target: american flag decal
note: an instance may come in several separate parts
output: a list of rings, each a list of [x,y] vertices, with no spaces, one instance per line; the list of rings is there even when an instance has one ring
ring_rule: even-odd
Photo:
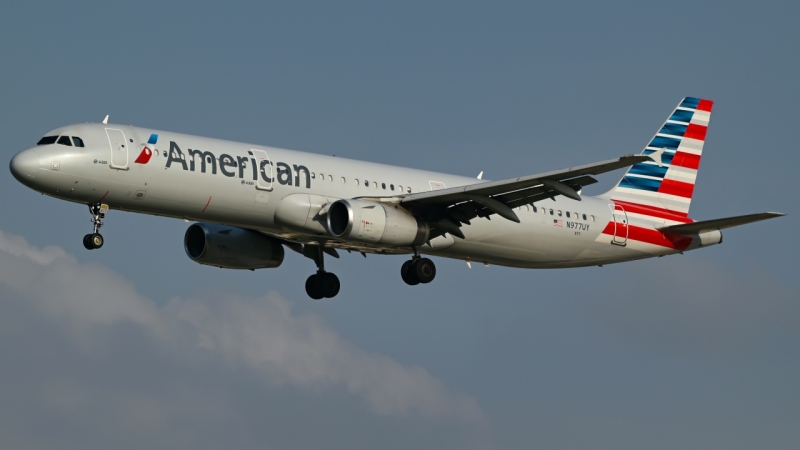
[[[564,225],[564,224],[563,220],[556,220],[554,219],[553,227],[563,227]]]

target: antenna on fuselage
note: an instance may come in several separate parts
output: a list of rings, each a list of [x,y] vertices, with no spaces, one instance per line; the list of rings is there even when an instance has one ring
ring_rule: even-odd
[[[102,122],[103,124],[107,124],[108,123],[109,115],[106,115]]]
[[[477,177],[477,179],[482,179],[483,173],[485,172],[481,171]]]

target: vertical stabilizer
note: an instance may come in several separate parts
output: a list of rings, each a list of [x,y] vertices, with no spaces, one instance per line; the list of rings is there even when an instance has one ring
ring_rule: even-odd
[[[654,160],[640,163],[632,166],[615,187],[604,195],[622,204],[635,204],[665,210],[676,215],[687,216],[689,209],[713,103],[709,100],[687,97],[678,106],[645,148],[642,154],[651,156]]]

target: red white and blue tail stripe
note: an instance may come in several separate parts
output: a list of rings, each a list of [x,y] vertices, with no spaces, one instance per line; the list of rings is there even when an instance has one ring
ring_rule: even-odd
[[[633,207],[642,206],[650,210],[658,210],[667,215],[678,217],[687,217],[693,192],[713,103],[709,100],[687,97],[678,106],[645,148],[642,154],[651,156],[656,160],[639,163],[631,167],[618,184],[606,195],[617,203],[629,205]]]

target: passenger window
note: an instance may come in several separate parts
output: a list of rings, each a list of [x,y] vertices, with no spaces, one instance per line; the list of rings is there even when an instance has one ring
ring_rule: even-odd
[[[84,144],[82,139],[78,137],[73,136],[72,139],[76,147],[84,147]]]
[[[342,176],[341,181],[343,184],[346,184],[346,180],[344,176],[343,178]]]
[[[365,187],[369,187],[369,181],[367,180],[365,180]]]
[[[314,179],[315,179],[315,172],[311,172],[311,178]]]
[[[392,184],[390,184],[390,190],[393,191],[395,190],[395,186]]]
[[[386,190],[384,189],[386,189],[386,184],[384,183],[381,184],[382,189]]]
[[[354,179],[355,184],[358,185],[359,185],[359,179],[355,178],[357,179]]]
[[[400,185],[399,184],[398,189],[400,192],[403,192],[403,187],[404,186]]]
[[[570,213],[568,210],[566,213],[566,217],[569,218],[570,218]]]
[[[563,216],[562,215],[562,211],[560,210],[557,211],[559,217]]]
[[[377,189],[377,182],[373,182],[373,187]]]
[[[328,181],[331,182],[332,182],[332,175],[328,175]]]
[[[38,141],[37,145],[47,145],[54,144],[58,138],[58,136],[45,136]]]
[[[412,192],[412,188],[410,187],[407,188],[407,193],[411,194],[410,193]]]
[[[68,146],[72,146],[72,144],[68,136],[62,136],[58,139],[57,143],[63,145]]]
[[[553,209],[550,209],[549,211],[550,215],[554,215],[554,213]]]
[[[595,216],[591,215],[590,217],[592,222],[596,221],[595,220]]]

